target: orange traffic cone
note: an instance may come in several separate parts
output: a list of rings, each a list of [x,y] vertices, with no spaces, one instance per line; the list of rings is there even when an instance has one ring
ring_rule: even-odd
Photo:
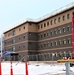
[[[28,73],[28,61],[25,62],[26,70],[26,75],[30,75]]]
[[[1,62],[0,63],[0,75],[2,75],[2,73]]]
[[[10,74],[11,75],[13,75],[12,63],[12,61],[9,63],[11,63]]]

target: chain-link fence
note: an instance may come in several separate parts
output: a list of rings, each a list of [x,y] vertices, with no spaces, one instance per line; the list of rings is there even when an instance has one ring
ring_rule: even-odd
[[[29,55],[26,54],[21,56],[23,57],[19,58],[19,56],[13,56],[13,59],[12,58],[12,56],[5,56],[4,60],[7,61],[7,60],[12,61],[10,60],[15,61],[27,61],[25,60],[32,61],[57,61],[58,59],[69,58],[71,59],[72,57],[72,55],[74,55],[72,52],[62,52],[64,53],[60,52],[57,52],[53,53],[42,53],[38,54],[40,53],[36,54],[27,54]],[[16,60],[12,60],[15,59],[18,59]]]
[[[71,52],[69,53],[64,53],[66,52],[62,53],[61,52],[59,53],[48,53],[36,54],[28,55],[26,56],[28,61],[55,61],[59,59],[68,58],[72,59],[72,53]]]

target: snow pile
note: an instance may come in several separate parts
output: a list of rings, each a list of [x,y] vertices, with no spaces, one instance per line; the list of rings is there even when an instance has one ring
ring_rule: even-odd
[[[36,66],[36,64],[30,64],[28,66],[29,75],[49,75],[49,74],[58,74],[58,73],[64,73],[67,72],[65,71],[66,69],[65,69],[65,64],[38,64],[39,66]],[[22,63],[21,62],[17,64],[17,62],[14,62],[12,63],[13,73],[14,75],[25,75],[25,63]],[[10,75],[10,67],[11,67],[10,62],[2,62],[1,65],[2,66],[2,75]],[[74,72],[74,67],[72,67],[70,68],[71,71]],[[17,65],[16,64],[17,64]]]

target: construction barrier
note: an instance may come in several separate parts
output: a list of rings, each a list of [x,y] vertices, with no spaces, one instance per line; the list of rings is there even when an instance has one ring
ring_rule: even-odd
[[[28,73],[28,61],[25,62],[25,68],[26,66],[25,70],[26,68],[26,75],[30,75]]]
[[[19,74],[14,74],[13,68],[12,61],[10,61],[10,69],[9,67],[10,71],[10,74],[8,74],[9,72],[5,74],[2,70],[2,65],[0,61],[0,75],[17,75]],[[29,75],[28,70],[28,61],[26,61],[25,64],[25,71],[24,75]],[[18,67],[16,65],[14,66]],[[22,73],[21,75],[23,75]],[[8,67],[8,66],[7,65],[7,67]],[[18,69],[19,68],[17,68],[17,69]],[[7,68],[7,70],[8,70],[8,69]],[[3,73],[2,74],[2,72],[3,72]]]
[[[0,63],[0,75],[2,75],[2,73],[1,62]]]
[[[12,61],[9,63],[11,63],[10,70],[10,75],[13,75],[13,70],[12,65]]]

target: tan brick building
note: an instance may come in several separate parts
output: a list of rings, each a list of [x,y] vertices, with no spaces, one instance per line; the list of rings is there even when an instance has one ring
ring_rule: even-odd
[[[5,46],[4,47],[5,51],[13,51],[19,53],[20,56],[23,57],[23,55],[30,54],[28,55],[41,54],[46,54],[44,53],[50,54],[50,58],[54,52],[55,56],[55,58],[58,54],[58,56],[57,60],[60,56],[61,58],[61,54],[70,54],[72,51],[72,14],[74,11],[74,5],[71,6],[63,10],[61,10],[55,13],[53,12],[55,14],[52,14],[47,17],[42,19],[43,20],[35,21],[30,21],[28,20],[4,32],[5,38],[4,37],[5,42]],[[56,58],[54,59],[56,60]]]

